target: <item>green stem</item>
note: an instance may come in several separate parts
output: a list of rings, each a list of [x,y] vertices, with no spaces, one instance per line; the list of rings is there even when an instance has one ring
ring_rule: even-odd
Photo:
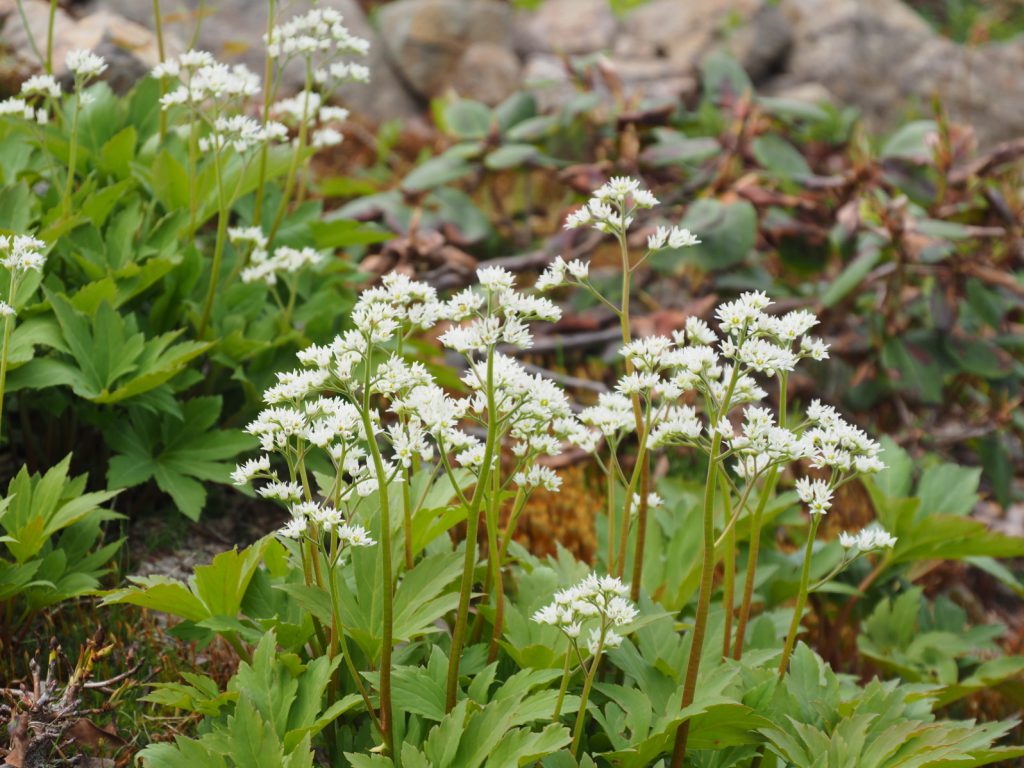
[[[77,163],[78,141],[78,131],[81,97],[81,90],[76,90],[71,132],[69,140],[69,155],[65,188],[62,197],[62,218],[66,219],[70,212],[70,202]]]
[[[335,566],[331,566],[329,571],[330,579],[330,588],[332,603],[332,646],[336,641],[340,646],[342,657],[347,669],[354,682],[372,720],[383,738],[383,729],[371,702],[368,692],[363,684],[349,652],[344,632],[344,627],[341,620],[341,610],[340,597],[337,588]]]
[[[497,440],[497,429],[498,423],[495,407],[493,379],[494,371],[494,348],[490,347],[487,356],[487,383],[488,430],[482,467],[468,511],[464,561],[459,600],[453,632],[446,684],[445,712],[450,712],[455,705],[458,689],[458,678],[459,664],[467,626],[469,605],[474,574],[475,556],[481,504],[486,491]]]
[[[263,142],[260,149],[258,179],[254,206],[253,225],[259,226],[262,220],[269,146],[267,142]],[[262,123],[264,130],[268,124],[272,90],[273,60],[268,52],[265,61]],[[269,0],[268,11],[267,37],[268,41],[272,38],[275,20],[275,8],[276,0]]]
[[[783,678],[788,668],[788,663],[794,647],[802,618],[807,597],[811,562],[816,534],[822,515],[812,515],[811,523],[804,554],[804,561],[802,567],[797,599],[778,670],[779,680]]]
[[[411,496],[410,479],[408,470],[403,468],[403,531],[404,543],[405,565],[407,570],[412,570],[414,563],[414,558],[412,536]]]
[[[763,516],[768,500],[773,495],[778,477],[779,467],[773,467],[769,471],[760,497],[752,519],[744,587],[737,625],[733,654],[734,659],[741,660],[746,630],[749,619],[760,544]],[[781,374],[780,379],[779,427],[785,427],[787,420],[787,401],[788,379],[787,374]]]
[[[491,472],[492,490],[486,506],[485,521],[487,526],[488,554],[495,605],[495,615],[490,642],[488,648],[488,663],[493,663],[497,658],[499,641],[503,628],[504,612],[505,608],[504,599],[501,549],[499,545],[498,530],[498,507],[500,492],[499,472]]]
[[[24,9],[23,0],[16,0],[16,4],[20,19],[30,48],[39,61],[41,66],[46,67],[46,60],[44,55],[39,49],[28,21],[27,15]]]
[[[552,721],[557,723],[560,717],[562,707],[570,678],[570,669],[571,647],[566,647],[565,659],[561,681],[554,711],[552,717]]]
[[[7,315],[4,319],[4,324],[2,348],[0,351],[0,437],[2,437],[3,427],[3,420],[2,422],[6,378],[8,362],[10,339],[13,328],[13,318]]]
[[[220,150],[215,150],[213,160],[214,164],[218,198],[218,216],[217,231],[214,254],[207,294],[204,303],[197,334],[200,339],[204,338],[211,313],[213,301],[216,294],[225,244],[228,219],[230,214],[224,197],[222,175]]]
[[[308,112],[310,99],[309,95],[312,84],[312,71],[307,62],[303,107],[303,113],[299,128],[298,139],[292,156],[287,174],[285,187],[279,207],[268,236],[268,242],[272,243],[282,223],[289,206],[289,202],[294,190],[301,156],[305,151],[307,142],[309,117]]]
[[[728,528],[725,541],[723,591],[723,604],[725,615],[725,622],[723,634],[722,658],[728,657],[729,653],[733,617],[734,613],[736,539],[735,527],[727,522]],[[732,516],[729,507],[729,494],[727,484],[723,474],[720,480],[722,497],[725,504],[725,514],[728,522]]]
[[[379,543],[382,563],[382,579],[386,591],[383,599],[381,664],[379,675],[380,712],[379,719],[386,750],[389,755],[394,755],[392,718],[391,673],[393,644],[394,600],[393,569],[392,563],[390,507],[388,493],[388,484],[379,447],[377,443],[369,413],[370,404],[371,350],[368,351],[365,363],[366,371],[364,384],[363,405],[361,412],[362,421],[377,476],[380,507]]]
[[[47,31],[47,45],[45,67],[47,74],[53,75],[53,59],[55,18],[58,7],[58,0],[51,0],[49,11]],[[31,33],[26,25],[26,32],[31,38]]]
[[[605,640],[606,631],[603,627],[601,635],[586,678],[581,696],[575,724],[572,742],[570,748],[571,753],[574,757],[577,753],[582,733],[588,700],[601,659]]]
[[[160,7],[160,0],[153,0],[154,30],[156,37],[158,50],[159,62],[163,64],[166,58],[166,51],[163,30],[163,22]],[[167,119],[165,110],[159,109],[159,134],[160,142],[163,143],[166,135]],[[164,78],[161,78],[159,82],[160,94],[162,98],[166,92],[166,84]]]
[[[714,508],[716,491],[719,480],[719,455],[722,439],[722,433],[714,427],[709,452],[703,514],[702,566],[698,602],[681,704],[682,710],[693,703],[703,648],[714,578],[715,554]],[[677,730],[670,768],[681,768],[685,757],[691,720],[687,719]],[[732,397],[739,374],[739,366],[734,364],[727,389],[714,423],[728,415]]]

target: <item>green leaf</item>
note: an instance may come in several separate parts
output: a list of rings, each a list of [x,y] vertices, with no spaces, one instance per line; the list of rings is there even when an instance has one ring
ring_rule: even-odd
[[[138,135],[136,130],[133,126],[129,125],[106,142],[101,149],[99,159],[99,168],[121,179],[127,178],[130,173],[131,164],[134,159]]]
[[[794,146],[777,134],[766,134],[756,137],[751,144],[751,149],[758,163],[767,170],[784,179],[800,179],[809,177],[813,174],[804,157]]]
[[[415,168],[402,180],[402,188],[411,193],[426,191],[460,179],[470,174],[475,167],[460,157],[445,154],[429,159]]]
[[[903,159],[921,163],[931,162],[933,158],[933,150],[928,144],[928,136],[938,135],[938,128],[934,120],[918,120],[905,124],[890,136],[883,144],[880,153],[882,157]]]
[[[358,245],[368,245],[387,241],[394,238],[394,233],[354,220],[330,218],[324,221],[315,221],[310,224],[310,230],[313,236],[317,248],[342,248]]]
[[[461,99],[452,102],[445,106],[443,113],[446,129],[460,139],[482,139],[488,134],[495,123],[496,118],[492,110],[482,103],[465,99]]]

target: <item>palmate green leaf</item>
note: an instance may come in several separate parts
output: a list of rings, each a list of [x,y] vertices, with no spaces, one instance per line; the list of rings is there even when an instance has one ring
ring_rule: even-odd
[[[148,745],[139,755],[140,764],[148,768],[227,768],[227,764],[222,756],[211,749],[200,741],[177,735],[172,743],[156,743]]]
[[[525,728],[515,729],[506,734],[487,759],[485,765],[491,768],[502,768],[514,766],[522,766],[533,763],[544,756],[554,753],[569,744],[571,737],[569,729],[559,724],[550,724],[538,733]]]
[[[395,593],[394,612],[394,636],[397,641],[410,639],[436,629],[433,622],[457,606],[458,596],[453,586],[449,588],[461,574],[463,555],[457,551],[444,554],[429,556],[419,562],[404,576]]]
[[[32,361],[34,367],[54,376],[54,384],[68,384],[77,395],[98,403],[113,403],[146,393],[165,383],[182,371],[187,363],[210,348],[210,343],[193,342],[173,343],[180,331],[148,339],[139,331],[134,317],[121,315],[106,302],[100,303],[91,319],[74,308],[65,295],[46,292],[63,334],[63,345],[74,360],[73,367],[66,361],[44,363],[39,359]],[[29,370],[23,374],[31,383],[40,381],[40,371]]]
[[[0,525],[7,537],[5,545],[18,564],[26,562],[40,553],[53,535],[87,518],[103,521],[122,517],[101,507],[120,491],[84,492],[86,476],[68,479],[71,454],[49,469],[44,475],[30,474],[25,466],[9,484],[6,503],[0,510]]]
[[[197,519],[205,503],[206,493],[200,481],[228,482],[237,456],[253,446],[252,438],[239,431],[217,429],[215,425],[222,407],[221,397],[197,397],[182,404],[182,418],[133,410],[128,424],[120,423],[107,432],[106,439],[117,454],[111,459],[108,470],[108,482],[120,486],[131,487],[153,479],[162,490],[170,495],[181,512],[192,519]]]
[[[247,588],[260,562],[268,540],[265,538],[240,551],[233,549],[217,555],[210,564],[197,567],[188,583],[161,576],[131,577],[132,586],[104,593],[102,604],[129,604],[170,614],[192,622],[199,622],[215,616],[237,617]]]

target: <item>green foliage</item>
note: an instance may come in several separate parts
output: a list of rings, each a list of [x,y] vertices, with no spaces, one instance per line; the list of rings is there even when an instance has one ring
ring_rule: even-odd
[[[87,476],[69,477],[70,454],[43,475],[31,474],[23,467],[9,485],[6,496],[0,499],[0,539],[8,557],[0,557],[0,608],[7,613],[2,634],[11,636],[45,607],[81,596],[98,588],[103,575],[110,571],[112,560],[123,540],[104,543],[102,523],[123,517],[101,506],[116,496],[118,491],[85,492]]]

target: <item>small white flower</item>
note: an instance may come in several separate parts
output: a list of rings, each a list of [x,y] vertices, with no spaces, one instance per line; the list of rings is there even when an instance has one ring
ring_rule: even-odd
[[[91,79],[99,76],[107,69],[107,65],[103,57],[99,56],[88,50],[78,49],[69,52],[66,57],[66,66],[74,75],[78,79]]]

